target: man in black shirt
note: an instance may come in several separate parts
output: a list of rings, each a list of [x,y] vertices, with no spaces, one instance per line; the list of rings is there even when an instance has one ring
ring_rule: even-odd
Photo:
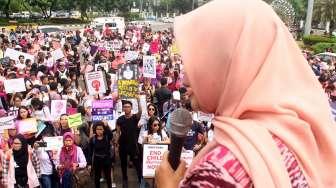
[[[123,179],[123,187],[128,187],[127,166],[127,158],[129,154],[131,162],[132,161],[137,172],[138,180],[140,184],[141,180],[141,167],[139,159],[139,153],[137,145],[137,137],[138,139],[140,129],[138,127],[138,122],[140,119],[142,111],[139,102],[138,98],[138,103],[139,109],[137,114],[131,114],[132,107],[132,103],[129,101],[123,101],[123,105],[122,107],[125,114],[117,119],[117,124],[116,122],[117,130],[120,134],[119,141],[119,154],[121,162],[122,173]]]
[[[160,116],[163,116],[163,104],[169,100],[170,100],[172,94],[170,90],[167,87],[167,78],[163,77],[160,81],[161,87],[155,91],[155,95],[156,102]]]

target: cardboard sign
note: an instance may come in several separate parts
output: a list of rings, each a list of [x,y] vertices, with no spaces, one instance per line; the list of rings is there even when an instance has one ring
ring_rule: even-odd
[[[63,145],[63,137],[61,136],[58,136],[54,137],[45,137],[44,136],[43,141],[47,143],[47,148],[46,146],[45,150],[50,151],[57,151],[61,149]]]
[[[160,164],[161,163],[164,152],[168,150],[168,145],[156,145],[144,144],[143,151],[143,176],[147,178],[153,178],[155,175],[155,170]]]
[[[52,50],[51,55],[55,61],[61,59],[65,57],[63,51],[61,49],[57,49],[53,51]]]
[[[138,52],[134,51],[126,51],[125,54],[125,60],[128,61],[132,61],[137,59],[138,57]]]
[[[155,56],[144,56],[143,59],[143,76],[149,78],[156,78],[156,60]]]
[[[59,118],[62,114],[66,114],[68,112],[66,111],[67,105],[67,101],[65,100],[52,100],[51,103],[51,117],[55,120]]]
[[[89,95],[91,95],[102,94],[106,92],[106,85],[105,78],[102,71],[97,71],[95,72],[90,72],[85,74],[85,80],[87,87],[87,88]]]
[[[132,64],[123,64],[118,70],[118,79],[121,80],[137,80],[139,76],[138,65]]]
[[[111,51],[119,51],[121,49],[122,45],[122,41],[116,40],[112,41],[108,41],[105,45],[106,50]]]
[[[4,117],[0,118],[0,131],[2,131],[8,129],[15,129],[15,126],[14,121],[15,117],[13,116],[6,116],[8,117]]]
[[[21,92],[26,91],[26,87],[25,85],[24,78],[17,78],[19,79],[14,79],[6,80],[4,81],[4,85],[6,93],[12,93],[16,92],[17,93]]]
[[[137,98],[139,89],[139,82],[136,80],[118,80],[118,94],[121,99]]]
[[[8,57],[13,60],[18,61],[19,61],[19,56],[23,55],[24,57],[24,61],[28,59],[30,59],[33,63],[34,61],[34,56],[27,53],[22,53],[24,52],[19,51],[9,48],[7,48],[5,52],[4,57]]]
[[[35,118],[29,118],[27,119],[18,121],[17,125],[18,133],[23,134],[27,134],[36,133],[37,131],[37,122]]]
[[[69,128],[75,128],[81,125],[82,125],[83,122],[82,121],[81,115],[82,114],[79,113],[75,114],[68,116],[68,122]]]

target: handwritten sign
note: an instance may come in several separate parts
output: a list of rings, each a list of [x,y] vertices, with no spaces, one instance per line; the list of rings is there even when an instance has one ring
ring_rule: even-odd
[[[85,80],[87,87],[88,92],[90,95],[94,95],[107,92],[106,91],[106,85],[105,78],[102,71],[98,71],[94,72],[90,72],[85,74]]]
[[[121,99],[136,98],[137,98],[138,94],[139,86],[139,82],[136,80],[118,80],[118,94]]]
[[[132,61],[137,59],[138,57],[138,52],[134,51],[126,51],[125,54],[125,60],[128,61]]]
[[[55,120],[59,118],[62,114],[66,114],[67,102],[66,100],[52,100],[51,103],[51,117]]]
[[[14,121],[15,117],[13,116],[6,116],[8,117],[4,117],[0,118],[0,130],[2,131],[8,129],[15,129],[15,126]]]
[[[155,175],[155,170],[160,164],[161,163],[164,152],[168,150],[168,145],[156,145],[144,144],[143,151],[143,176],[147,178],[153,178]]]
[[[143,76],[149,78],[156,78],[156,60],[155,56],[144,56],[143,59]]]
[[[79,113],[75,114],[68,116],[68,124],[70,128],[75,128],[81,125],[82,125],[83,122],[82,121],[81,115],[82,114]]]
[[[18,133],[23,134],[27,134],[36,133],[37,131],[37,122],[35,118],[27,118],[29,119],[21,120],[19,121],[17,125]]]
[[[51,56],[52,56],[54,60],[58,60],[64,58],[65,57],[63,51],[61,49],[57,49],[51,52]]]
[[[57,151],[61,149],[63,145],[63,138],[62,136],[59,136],[55,137],[45,137],[44,136],[43,141],[47,143],[47,148],[46,146],[45,150],[50,151]]]
[[[12,93],[17,92],[17,93],[21,92],[26,91],[25,82],[24,83],[24,78],[20,78],[16,79],[12,79],[6,80],[4,81],[4,85],[6,93]]]
[[[8,57],[13,60],[18,61],[19,61],[19,56],[22,56],[20,55],[24,56],[24,60],[30,59],[33,63],[34,61],[34,56],[27,53],[22,53],[24,52],[19,51],[9,48],[7,48],[5,52],[4,57]]]

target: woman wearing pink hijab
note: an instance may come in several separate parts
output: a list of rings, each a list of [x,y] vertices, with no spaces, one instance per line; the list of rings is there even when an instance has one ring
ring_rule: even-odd
[[[210,113],[214,113],[214,140],[210,142],[201,150],[185,174],[185,162],[181,163],[178,169],[174,172],[167,161],[167,154],[156,172],[156,181],[159,188],[182,187],[246,187],[267,188],[312,187],[323,188],[336,187],[336,139],[335,135],[336,127],[331,116],[327,98],[292,36],[286,27],[269,5],[259,0],[215,0],[197,9],[176,19],[174,28],[176,38],[185,66],[185,78],[184,83],[188,89],[193,109]]]

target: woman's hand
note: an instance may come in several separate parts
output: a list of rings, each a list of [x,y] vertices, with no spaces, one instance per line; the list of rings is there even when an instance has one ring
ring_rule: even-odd
[[[177,188],[180,182],[183,178],[186,170],[186,162],[182,160],[181,160],[179,165],[176,171],[174,171],[168,161],[168,152],[165,152],[163,156],[163,159],[159,166],[156,168],[155,175],[155,181],[158,188]]]

